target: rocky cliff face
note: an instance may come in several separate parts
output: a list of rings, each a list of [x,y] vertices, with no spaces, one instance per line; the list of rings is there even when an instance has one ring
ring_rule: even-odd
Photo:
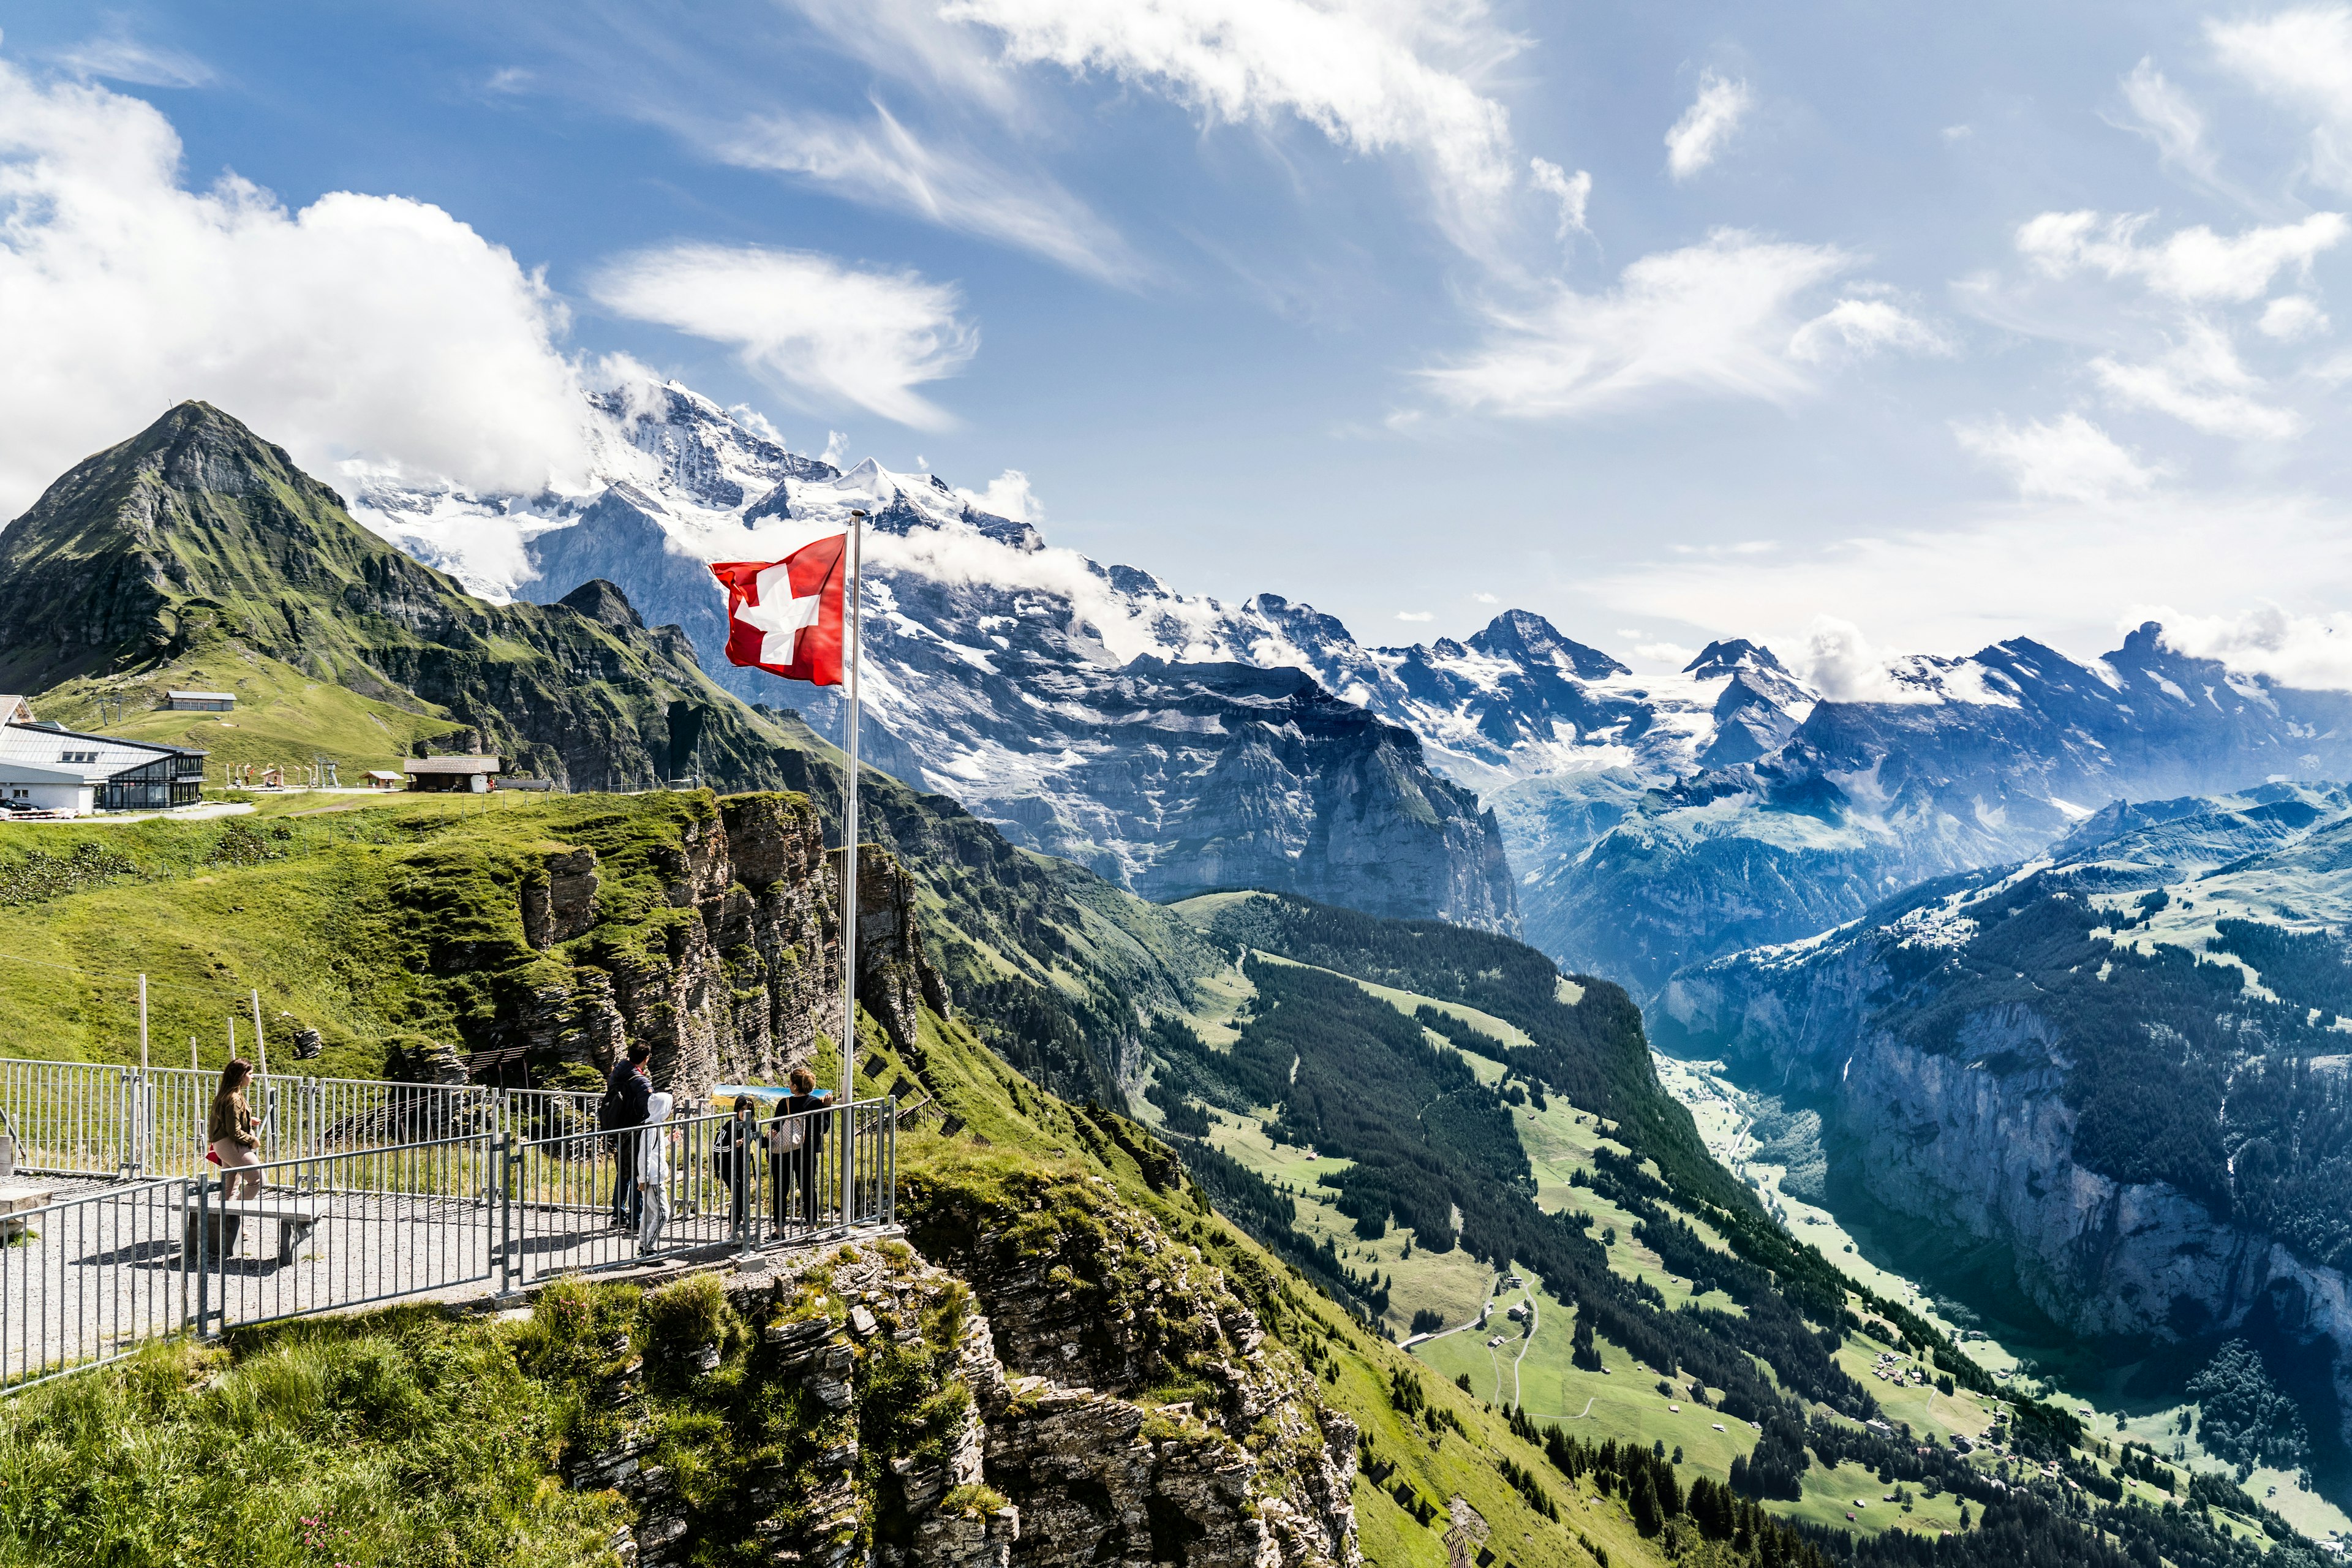
[[[567,1458],[572,1485],[618,1489],[638,1513],[621,1552],[644,1568],[687,1561],[698,1549],[750,1548],[767,1563],[835,1565],[863,1559],[898,1568],[1054,1568],[1179,1562],[1199,1568],[1353,1568],[1360,1562],[1350,1494],[1358,1436],[1352,1421],[1321,1404],[1313,1377],[1284,1352],[1270,1352],[1254,1316],[1198,1258],[1137,1212],[1101,1199],[1086,1216],[1112,1251],[1139,1262],[1113,1330],[1128,1329],[1129,1352],[1103,1361],[1101,1325],[1071,1321],[1069,1287],[1053,1260],[973,1276],[894,1242],[762,1258],[754,1268],[723,1276],[726,1309],[676,1342],[650,1344],[601,1385],[600,1437]],[[740,1496],[738,1508],[698,1508],[678,1485],[649,1387],[673,1386],[731,1360],[764,1405],[796,1411],[782,1456],[754,1473],[716,1479]],[[1176,1356],[1231,1358],[1223,1396],[1166,1403],[1149,1396],[1142,1381],[1169,1373]]]
[[[660,905],[640,921],[599,928],[600,865],[593,848],[564,847],[544,850],[514,889],[523,938],[547,957],[533,970],[528,1004],[474,1053],[477,1070],[517,1055],[542,1077],[561,1077],[568,1065],[604,1076],[633,1039],[649,1044],[656,1083],[677,1094],[698,1098],[719,1081],[773,1081],[807,1058],[820,1032],[831,1040],[840,1035],[840,851],[826,852],[818,815],[802,797],[768,794],[729,797],[685,823],[677,847],[656,852]],[[860,861],[859,1001],[902,1049],[915,1042],[920,1007],[952,1016],[946,983],[929,962],[916,918],[915,884],[887,850],[866,844]]]
[[[1821,939],[1739,955],[1684,973],[1665,991],[1660,1038],[1727,1058],[1740,1079],[1822,1109],[1834,1167],[1887,1207],[1940,1227],[1948,1264],[1988,1245],[2007,1257],[2015,1284],[2043,1313],[2079,1334],[2199,1342],[2248,1331],[2273,1345],[2303,1345],[2305,1384],[2325,1358],[2346,1433],[2352,1436],[2352,1257],[2342,1242],[2344,1134],[2330,1110],[2340,1039],[2312,1000],[2346,968],[2340,939],[2315,921],[2342,916],[2348,808],[2341,793],[2273,787],[2247,796],[2116,810],[2057,863],[1927,890]]]

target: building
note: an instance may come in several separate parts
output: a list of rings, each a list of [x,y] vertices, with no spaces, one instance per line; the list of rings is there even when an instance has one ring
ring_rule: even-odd
[[[0,723],[0,800],[39,810],[84,815],[93,812],[158,810],[200,804],[206,752],[67,731],[56,725],[36,721]]]
[[[404,775],[397,772],[380,770],[369,770],[365,773],[366,787],[380,790],[396,790],[404,784]]]
[[[29,724],[34,721],[33,712],[26,699],[19,695],[0,694],[0,725],[21,723]]]
[[[494,787],[494,777],[500,770],[502,758],[495,755],[454,755],[404,760],[403,766],[411,791],[436,792],[487,793]]]
[[[234,710],[236,699],[233,694],[218,692],[172,690],[166,692],[164,707],[171,710],[223,712]]]

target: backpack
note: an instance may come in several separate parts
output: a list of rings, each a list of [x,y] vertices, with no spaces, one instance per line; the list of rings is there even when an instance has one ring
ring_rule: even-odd
[[[791,1117],[779,1122],[774,1131],[774,1144],[779,1152],[797,1152],[805,1145],[807,1131],[807,1121],[805,1115]]]
[[[623,1114],[623,1087],[626,1074],[616,1068],[608,1078],[598,1112],[598,1128],[600,1131],[614,1131],[622,1130],[618,1118]]]
[[[736,1155],[740,1141],[738,1123],[731,1118],[719,1126],[713,1140],[712,1157],[714,1173],[722,1184],[732,1185]]]

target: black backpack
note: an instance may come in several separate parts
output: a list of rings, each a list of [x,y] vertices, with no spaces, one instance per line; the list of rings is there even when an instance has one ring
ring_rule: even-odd
[[[625,1074],[622,1068],[616,1068],[608,1078],[598,1112],[598,1125],[600,1131],[614,1131],[619,1130],[618,1119],[622,1113]]]

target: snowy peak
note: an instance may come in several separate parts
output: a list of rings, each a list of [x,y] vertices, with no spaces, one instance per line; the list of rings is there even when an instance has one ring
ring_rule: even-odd
[[[1484,629],[1468,639],[1468,647],[1492,658],[1513,660],[1522,665],[1545,665],[1588,681],[1633,673],[1628,668],[1601,651],[1566,638],[1542,616],[1516,608],[1498,615]]]
[[[1769,649],[1745,639],[1728,639],[1710,642],[1684,669],[1684,673],[1702,679],[1720,676],[1730,676],[1745,668],[1769,670],[1786,676],[1786,668]]]

